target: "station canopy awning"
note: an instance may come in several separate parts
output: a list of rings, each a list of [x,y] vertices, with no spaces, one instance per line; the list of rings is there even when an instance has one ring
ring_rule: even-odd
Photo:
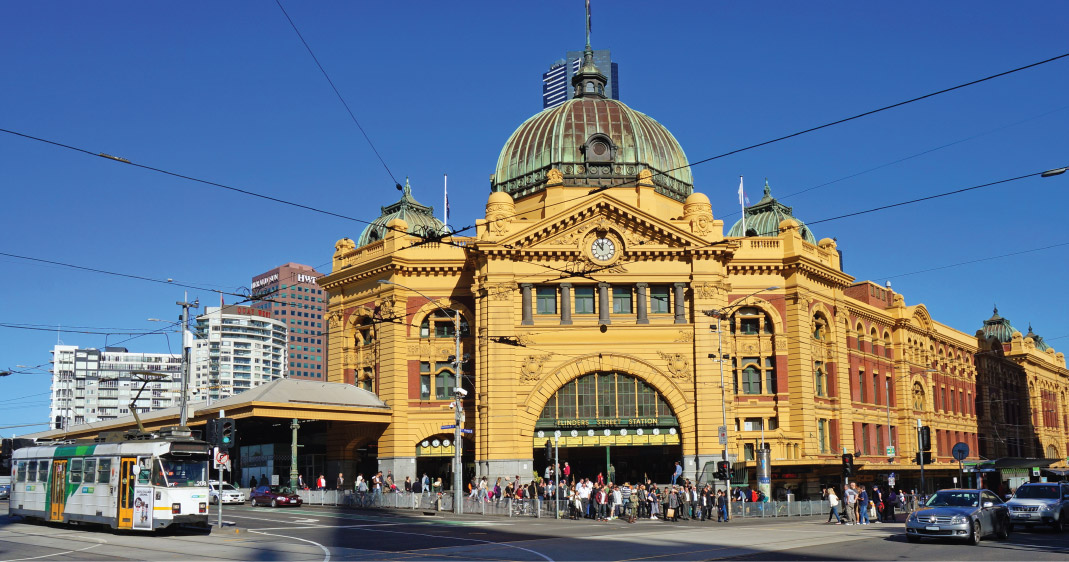
[[[349,384],[290,379],[280,379],[211,403],[194,402],[187,405],[187,425],[194,428],[204,425],[209,418],[218,417],[221,409],[228,418],[267,418],[358,422],[388,424],[391,418],[391,410],[377,395]],[[37,439],[78,439],[95,437],[104,432],[118,432],[136,429],[137,425],[133,415],[119,418],[29,434],[21,437]],[[181,407],[173,407],[140,414],[145,431],[153,431],[168,426],[179,425]]]

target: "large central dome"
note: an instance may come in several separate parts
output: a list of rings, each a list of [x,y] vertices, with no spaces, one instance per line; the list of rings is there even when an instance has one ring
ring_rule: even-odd
[[[693,179],[684,151],[672,134],[657,121],[617,100],[606,99],[598,87],[600,73],[591,64],[573,79],[576,86],[576,97],[558,106],[538,113],[520,125],[505,144],[500,154],[495,173],[491,180],[491,191],[504,191],[514,198],[520,198],[544,189],[549,170],[555,168],[563,174],[565,185],[602,187],[634,184],[638,173],[644,169],[650,170],[658,192],[681,201],[693,192]]]

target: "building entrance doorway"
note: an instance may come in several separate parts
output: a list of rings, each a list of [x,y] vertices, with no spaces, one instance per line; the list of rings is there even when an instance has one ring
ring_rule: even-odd
[[[678,420],[662,394],[643,380],[625,373],[611,372],[596,372],[579,377],[563,385],[547,402],[536,424],[533,445],[535,449],[533,457],[541,462],[538,472],[542,476],[551,462],[546,453],[545,443],[559,443],[561,465],[568,461],[572,479],[589,478],[594,480],[600,472],[606,481],[639,483],[648,478],[661,485],[668,481],[674,469],[674,462],[683,460]]]

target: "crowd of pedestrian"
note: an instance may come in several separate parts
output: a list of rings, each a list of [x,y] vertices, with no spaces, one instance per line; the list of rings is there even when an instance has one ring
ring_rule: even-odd
[[[828,522],[849,525],[865,525],[871,523],[888,523],[896,521],[895,510],[906,508],[906,494],[889,486],[884,489],[877,485],[870,486],[851,482],[845,489],[841,498],[832,486],[824,489],[824,500],[828,502],[830,508]]]

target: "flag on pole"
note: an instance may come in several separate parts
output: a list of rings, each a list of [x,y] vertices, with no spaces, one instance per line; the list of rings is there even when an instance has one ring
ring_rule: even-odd
[[[443,228],[448,226],[449,218],[449,213],[450,209],[448,196],[447,185],[447,174],[443,174],[444,205],[444,215]],[[448,230],[446,227],[446,232]]]
[[[743,176],[740,175],[740,182],[738,190],[738,194],[739,200],[740,205],[748,205],[750,202],[744,191],[743,180]]]

